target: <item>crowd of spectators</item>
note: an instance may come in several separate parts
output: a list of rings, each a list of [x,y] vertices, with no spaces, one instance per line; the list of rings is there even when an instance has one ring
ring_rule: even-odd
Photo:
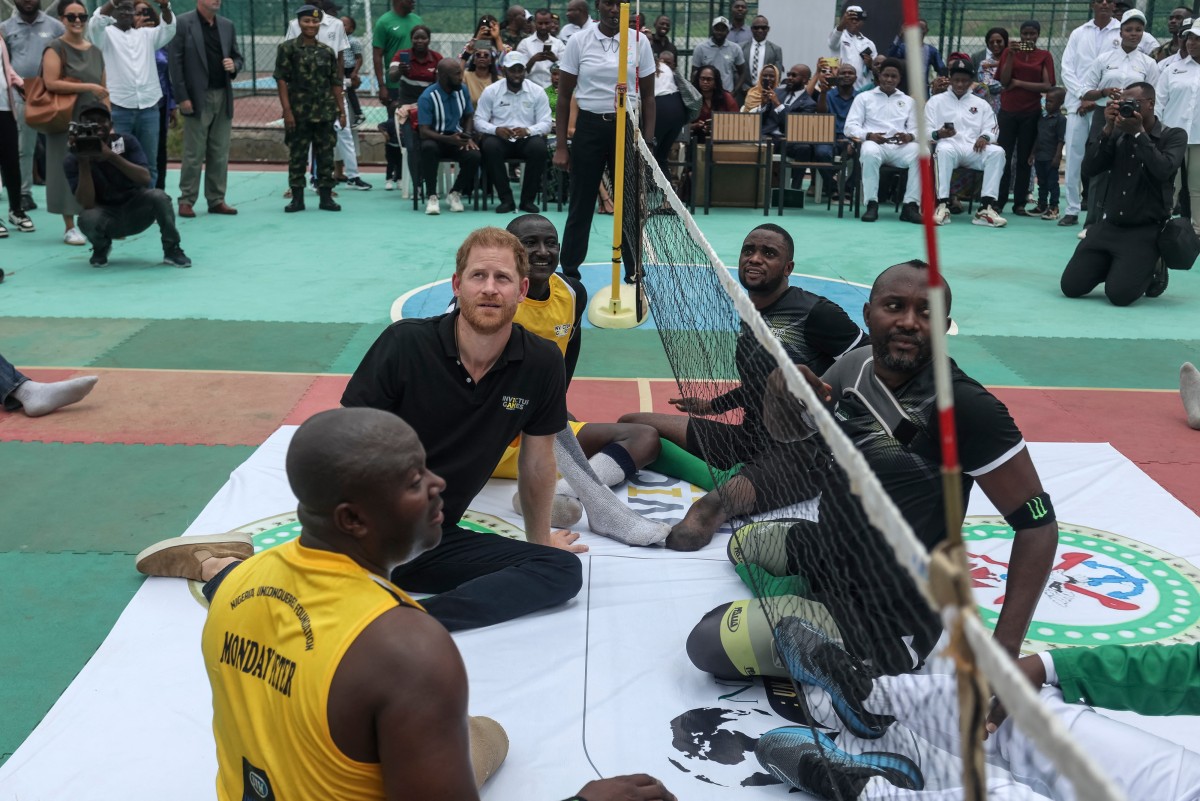
[[[992,229],[1008,225],[1003,213],[1075,226],[1086,208],[1081,240],[1104,217],[1108,171],[1086,172],[1087,144],[1104,136],[1107,108],[1139,82],[1157,93],[1156,120],[1187,132],[1185,214],[1200,184],[1189,157],[1200,144],[1193,111],[1200,84],[1189,8],[1171,9],[1164,42],[1151,35],[1143,12],[1112,0],[1091,0],[1091,18],[1072,33],[1060,62],[1040,45],[1041,23],[1029,19],[1016,30],[989,28],[980,52],[942,55],[921,21],[921,53],[912,55],[900,34],[882,51],[866,34],[867,13],[852,1],[843,8],[815,65],[784,61],[788,43],[772,40],[770,20],[736,0],[709,26],[709,35],[681,57],[669,16],[630,22],[650,50],[655,70],[646,85],[658,112],[646,133],[658,162],[687,200],[695,155],[711,134],[713,113],[738,111],[761,116],[761,137],[789,158],[830,163],[811,172],[809,195],[821,188],[824,200],[860,198],[864,222],[878,220],[881,196],[899,197],[901,219],[921,222],[915,165],[918,131],[904,59],[920,57],[933,116],[926,120],[940,168],[954,174],[938,176],[936,222],[948,224],[970,196],[980,201],[972,222]],[[232,82],[243,66],[232,22],[219,14],[222,0],[199,0],[195,11],[175,17],[165,1],[109,0],[90,14],[82,2],[63,0],[47,15],[36,0],[15,0],[16,12],[0,26],[5,90],[0,96],[0,174],[9,192],[9,225],[31,233],[33,154],[38,132],[25,121],[23,83],[40,75],[47,92],[75,97],[73,122],[96,103],[110,107],[112,135],[139,144],[132,152],[87,154],[76,161],[93,166],[118,158],[147,168],[150,189],[165,190],[166,133],[182,123],[183,149],[176,214],[192,218],[202,183],[209,213],[237,214],[224,198],[233,106]],[[416,12],[415,0],[395,0],[370,31],[370,58],[384,115],[387,164],[384,189],[405,189],[406,172],[427,214],[465,210],[464,198],[480,184],[498,198],[497,212],[531,211],[561,141],[557,126],[563,62],[571,39],[600,25],[588,0],[569,0],[562,12],[512,5],[501,20],[485,13],[468,40],[445,55],[433,48],[434,33]],[[355,129],[367,120],[359,95],[368,58],[352,17],[342,17],[333,0],[314,0],[289,26],[285,51],[295,66],[312,61],[305,45],[326,46],[337,56],[331,76],[278,66],[281,106],[296,169],[312,168],[312,187],[323,194],[321,207],[336,210],[335,189],[372,189],[358,172]],[[63,166],[76,138],[61,125],[46,132],[46,205],[63,219],[65,243],[92,243],[96,265],[107,256],[76,222],[85,209]],[[783,145],[792,114],[833,114],[836,134],[830,143]],[[580,106],[574,74],[564,130],[568,143],[576,137]],[[610,176],[601,170],[594,204],[601,213],[611,211]],[[305,108],[322,108],[319,118],[295,121],[294,100],[312,95]],[[310,124],[333,132],[334,154],[327,159],[319,132],[301,135]],[[302,171],[287,191],[292,212],[303,207]],[[458,166],[449,192],[438,176],[446,161]],[[300,33],[304,14],[319,22],[310,41]],[[93,204],[124,202],[104,195],[110,188],[98,182]],[[629,83],[632,104],[643,89],[641,74]],[[909,173],[903,189],[882,168]],[[806,170],[793,171],[792,190],[803,187]]]

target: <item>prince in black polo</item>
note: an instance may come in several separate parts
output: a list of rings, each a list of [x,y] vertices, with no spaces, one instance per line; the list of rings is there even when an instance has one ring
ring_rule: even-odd
[[[445,478],[443,538],[438,546],[392,572],[392,580],[409,591],[439,593],[422,604],[451,631],[494,624],[571,599],[581,587],[581,567],[578,557],[561,549],[465,530],[457,525],[471,500],[481,491],[508,445],[519,433],[530,437],[553,436],[567,426],[563,356],[553,344],[508,321],[512,331],[500,355],[477,383],[462,363],[456,330],[462,309],[434,318],[397,321],[382,333],[351,378],[342,399],[342,406],[367,406],[395,413],[414,428],[425,448],[427,468]],[[469,313],[461,323],[471,325]]]

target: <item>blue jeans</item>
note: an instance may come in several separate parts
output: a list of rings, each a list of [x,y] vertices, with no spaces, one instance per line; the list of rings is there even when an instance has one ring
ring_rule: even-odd
[[[6,411],[14,411],[21,407],[21,403],[10,395],[18,386],[30,380],[22,374],[9,362],[0,355],[0,401]]]
[[[1060,191],[1058,169],[1052,166],[1050,161],[1035,160],[1034,164],[1038,185],[1038,207],[1059,207]]]
[[[158,178],[157,159],[160,124],[160,112],[157,106],[141,109],[133,109],[112,105],[112,116],[113,130],[119,134],[131,136],[137,140],[146,156],[151,179],[150,186],[155,186]]]

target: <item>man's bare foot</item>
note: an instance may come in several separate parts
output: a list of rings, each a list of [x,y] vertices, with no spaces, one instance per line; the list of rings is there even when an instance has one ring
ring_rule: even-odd
[[[714,532],[692,525],[685,520],[673,527],[664,544],[668,549],[687,552],[699,550],[710,543]]]

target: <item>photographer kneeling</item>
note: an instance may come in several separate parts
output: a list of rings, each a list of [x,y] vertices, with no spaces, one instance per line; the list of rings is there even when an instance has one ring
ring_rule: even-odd
[[[139,234],[157,221],[161,234],[165,263],[180,267],[191,267],[191,261],[181,249],[171,199],[162,191],[151,187],[147,158],[139,142],[130,135],[113,134],[110,110],[102,104],[91,104],[80,112],[80,121],[71,124],[68,139],[68,154],[62,163],[67,179],[84,211],[79,217],[79,227],[94,247],[90,262],[93,267],[106,267],[113,240]]]
[[[1099,137],[1088,142],[1082,168],[1085,180],[1102,173],[1109,172],[1102,220],[1090,227],[1066,267],[1060,281],[1061,291],[1068,297],[1083,297],[1103,281],[1109,302],[1126,307],[1143,295],[1157,298],[1167,287],[1167,269],[1160,258],[1157,239],[1173,208],[1174,174],[1181,166],[1189,137],[1184,130],[1165,126],[1155,117],[1155,91],[1152,85],[1140,81],[1125,88],[1118,102],[1110,102],[1104,109],[1105,124]]]

